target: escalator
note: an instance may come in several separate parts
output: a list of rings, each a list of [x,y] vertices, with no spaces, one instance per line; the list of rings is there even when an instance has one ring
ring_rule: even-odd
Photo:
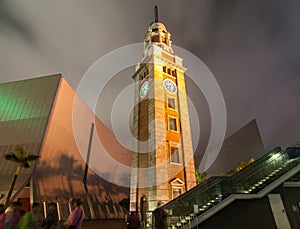
[[[168,228],[196,228],[199,224],[224,208],[234,201],[240,199],[252,199],[261,198],[269,193],[296,174],[300,172],[300,152],[299,148],[288,148],[284,152],[279,146],[235,174],[229,177],[212,177],[175,199],[174,199],[161,207],[168,215],[167,220]]]

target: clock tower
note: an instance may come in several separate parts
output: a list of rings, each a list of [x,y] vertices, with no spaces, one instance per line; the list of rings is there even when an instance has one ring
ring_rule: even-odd
[[[131,177],[130,200],[130,211],[136,210],[142,213],[142,219],[146,212],[154,211],[159,202],[165,203],[175,198],[190,189],[196,185],[194,161],[188,108],[184,73],[186,70],[182,63],[182,59],[174,53],[171,44],[171,36],[164,25],[158,21],[157,7],[155,7],[155,21],[151,23],[145,36],[143,58],[136,66],[136,71],[132,77],[135,82],[134,96],[135,104],[133,112],[133,128],[132,132],[134,137],[133,145]]]

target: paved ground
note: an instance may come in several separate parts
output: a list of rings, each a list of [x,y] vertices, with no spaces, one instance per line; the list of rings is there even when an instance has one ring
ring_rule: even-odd
[[[126,229],[125,219],[112,219],[110,220],[84,220],[82,225],[81,228],[82,229]],[[57,229],[66,229],[66,224],[65,226],[64,222],[59,222],[59,224],[57,227]]]
[[[96,220],[84,221],[81,228],[84,229],[125,229],[126,227],[124,220],[125,219],[121,219],[119,220]]]

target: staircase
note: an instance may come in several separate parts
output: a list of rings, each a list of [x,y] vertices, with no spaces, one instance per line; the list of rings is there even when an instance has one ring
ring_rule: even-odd
[[[266,195],[296,174],[300,171],[300,157],[299,148],[293,149],[289,148],[285,151],[278,147],[268,153],[246,167],[237,173],[229,177],[212,177],[204,182],[161,207],[169,214],[167,221],[168,228],[196,228],[199,224],[213,215],[237,199],[250,199],[261,198]]]

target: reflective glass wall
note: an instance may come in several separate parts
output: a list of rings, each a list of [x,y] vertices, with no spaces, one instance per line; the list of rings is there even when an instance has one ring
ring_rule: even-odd
[[[8,153],[13,151],[16,145],[21,145],[28,154],[38,154],[51,110],[60,79],[61,75],[54,75],[49,76],[0,84],[0,169],[1,173],[0,186],[0,193],[3,197],[0,202],[3,202],[5,198],[5,194],[9,188],[12,179],[18,165],[19,164],[5,160],[4,156]],[[17,190],[27,182],[28,182],[33,169],[22,169],[16,183],[15,190]],[[31,162],[32,167],[35,165]]]

